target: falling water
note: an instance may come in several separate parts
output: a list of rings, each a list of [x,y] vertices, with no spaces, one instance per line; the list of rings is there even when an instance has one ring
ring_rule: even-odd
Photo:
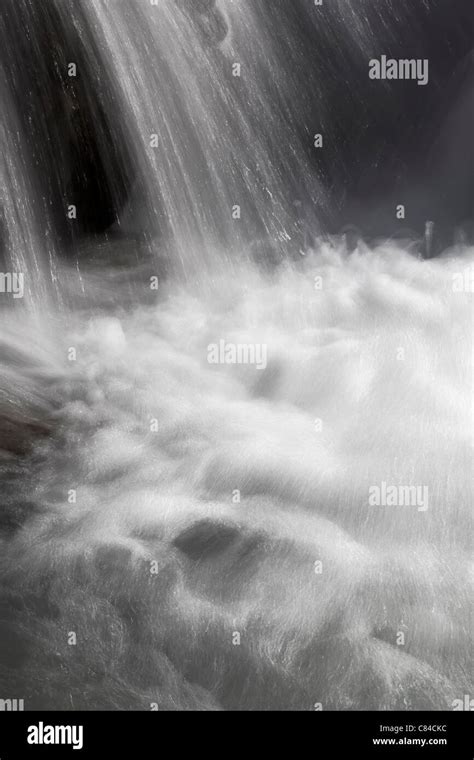
[[[278,12],[251,0],[163,0],[94,0],[49,2],[44,12],[30,0],[7,2],[2,24],[2,255],[5,267],[25,273],[26,290],[18,309],[7,299],[1,310],[0,441],[0,699],[21,695],[29,709],[316,709],[444,709],[471,692],[469,576],[470,572],[472,281],[474,251],[461,243],[430,262],[389,241],[349,251],[344,239],[322,235],[322,221],[330,211],[327,193],[302,144],[302,131],[312,140],[308,103],[295,104],[296,76],[307,64],[286,27],[278,28]],[[375,8],[375,33],[350,4],[337,3],[325,35],[330,43],[338,31],[352,67],[359,67],[385,31]],[[308,84],[320,110],[321,132],[331,121],[323,77],[331,75],[320,53],[320,80],[308,71]],[[369,494],[385,486],[414,490],[416,504],[372,504]],[[70,62],[78,64],[78,82],[67,81]],[[89,205],[93,193],[103,205],[99,212]],[[86,174],[91,165],[98,175],[95,185]],[[70,204],[77,207],[77,219],[66,216]],[[331,146],[335,166],[343,160]]]

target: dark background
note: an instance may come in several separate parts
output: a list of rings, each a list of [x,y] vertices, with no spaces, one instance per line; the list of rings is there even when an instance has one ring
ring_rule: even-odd
[[[294,104],[301,112],[302,138],[307,154],[331,195],[331,212],[326,220],[329,231],[336,232],[348,224],[357,225],[368,237],[409,232],[422,234],[426,220],[435,220],[440,245],[450,244],[455,227],[463,225],[467,236],[471,230],[474,207],[474,79],[473,32],[474,6],[471,0],[384,0],[332,2],[329,17],[325,10],[323,25],[312,0],[257,0],[263,12],[273,14],[275,31],[291,28],[291,36],[299,48],[296,76],[301,86]],[[397,58],[429,58],[430,81],[426,87],[411,81],[372,81],[368,75],[368,60],[382,56]],[[331,149],[315,152],[312,145],[313,127],[321,122],[321,110]],[[406,204],[406,223],[395,221],[395,206]]]
[[[315,177],[322,181],[329,203],[315,211],[327,231],[339,232],[348,225],[356,226],[367,238],[395,235],[422,235],[426,220],[435,221],[438,250],[450,244],[456,231],[461,225],[468,240],[472,230],[474,187],[474,155],[472,140],[474,122],[473,5],[471,0],[324,0],[324,20],[312,0],[253,0],[256,9],[271,29],[272,44],[289,70],[278,74],[287,78],[291,86],[285,103],[270,78],[261,84],[274,94],[275,108],[293,114],[302,146]],[[134,180],[134,167],[127,153],[126,137],[121,138],[119,113],[113,127],[114,140],[105,113],[114,109],[114,85],[102,72],[99,86],[95,75],[69,79],[63,75],[66,60],[77,60],[81,71],[100,70],[101,51],[85,45],[72,27],[66,26],[57,11],[57,0],[2,0],[0,12],[0,61],[5,80],[11,84],[36,169],[36,186],[48,209],[57,209],[54,234],[67,243],[71,228],[64,217],[64,198],[77,197],[81,205],[81,218],[74,228],[74,235],[99,236],[111,228],[121,214]],[[396,58],[429,58],[431,80],[426,87],[411,81],[373,82],[368,75],[368,60],[385,55]],[[324,131],[325,151],[314,151],[313,134]],[[395,209],[398,204],[406,205],[406,221],[396,221]],[[294,197],[304,208],[312,199]],[[297,186],[299,177],[287,179]]]

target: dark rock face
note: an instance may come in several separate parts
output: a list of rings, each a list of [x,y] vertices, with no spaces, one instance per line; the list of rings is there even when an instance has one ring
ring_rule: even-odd
[[[434,221],[439,249],[451,244],[456,227],[463,225],[467,232],[474,213],[472,198],[472,150],[470,143],[473,125],[472,3],[468,0],[429,3],[383,0],[377,3],[372,0],[335,2],[315,9],[312,0],[296,0],[291,5],[282,0],[270,4],[263,0],[257,0],[257,5],[274,15],[276,36],[284,23],[298,40],[297,77],[301,87],[294,97],[299,110],[303,141],[307,144],[308,156],[331,196],[331,212],[325,222],[331,232],[339,232],[347,225],[354,225],[370,238],[398,235],[400,226],[423,236],[426,221]],[[395,59],[426,59],[430,62],[428,86],[419,86],[413,81],[371,81],[368,75],[368,61],[384,54]],[[326,148],[315,152],[311,138],[314,132],[324,132]],[[397,204],[405,204],[406,216],[401,225],[394,214]]]
[[[237,527],[215,523],[209,520],[203,520],[191,526],[187,529],[175,539],[174,544],[182,552],[191,559],[198,560],[218,555],[228,549],[238,537],[239,533]]]
[[[27,0],[7,0],[3,3],[0,23],[1,63],[21,123],[22,133],[19,138],[35,170],[33,181],[43,205],[39,215],[51,225],[50,233],[67,242],[79,235],[104,232],[117,218],[126,199],[133,173],[127,157],[126,142],[118,119],[112,126],[106,119],[103,103],[110,109],[114,101],[114,87],[100,63],[101,52],[96,50],[86,16],[81,13],[81,5],[76,3],[74,20],[69,17],[68,4],[54,1],[40,4]],[[77,206],[77,218],[72,225],[67,214],[68,205]],[[75,65],[75,72],[69,67]]]

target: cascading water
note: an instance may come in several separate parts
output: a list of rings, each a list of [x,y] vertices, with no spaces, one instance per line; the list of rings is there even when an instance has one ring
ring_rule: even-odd
[[[309,104],[295,94],[307,61],[294,42],[296,20],[278,30],[278,3],[224,0],[123,0],[51,1],[44,10],[29,0],[6,1],[0,29],[3,124],[1,244],[4,269],[25,274],[23,298],[1,293],[0,378],[0,700],[21,695],[30,709],[440,709],[470,693],[470,550],[473,249],[460,243],[435,260],[424,261],[393,242],[357,246],[351,254],[342,238],[320,236],[322,221],[332,213],[322,178],[311,163],[301,136],[328,131],[332,114],[325,95],[326,60],[318,51],[320,79],[307,72],[320,120],[311,124]],[[356,70],[375,49],[385,23],[372,2],[365,7],[376,16],[375,33],[349,4],[337,2],[325,30],[326,44],[339,40]],[[343,161],[335,145],[330,145],[335,167]],[[76,78],[66,74],[70,63],[77,64]]]

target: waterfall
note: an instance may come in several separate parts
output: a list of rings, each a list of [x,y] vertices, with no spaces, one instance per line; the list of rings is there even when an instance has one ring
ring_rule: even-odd
[[[260,19],[247,2],[195,3],[170,0],[156,4],[143,0],[126,3],[104,0],[50,3],[44,19],[27,0],[7,9],[3,33],[17,109],[23,112],[23,128],[7,130],[17,136],[19,153],[26,153],[32,140],[32,161],[52,174],[44,198],[40,184],[21,193],[52,225],[55,218],[75,237],[74,220],[66,221],[68,205],[76,204],[77,225],[86,212],[80,204],[85,198],[71,186],[71,142],[88,149],[86,118],[94,124],[95,160],[103,163],[103,182],[109,182],[111,194],[121,195],[117,187],[125,174],[130,187],[128,204],[116,214],[116,230],[140,229],[152,248],[169,249],[169,257],[177,260],[182,271],[200,269],[219,252],[229,264],[250,242],[263,237],[279,248],[296,239],[299,221],[293,202],[304,196],[316,232],[318,207],[324,208],[324,193],[301,148],[301,140],[284,99],[289,94],[275,83],[266,91],[263,82],[269,82],[279,61],[258,47],[268,45],[264,32],[259,36]],[[30,59],[27,75],[11,40],[12,28],[25,24],[33,41],[29,49],[23,41],[25,59]],[[25,167],[19,165],[5,185],[15,191]],[[66,30],[59,50],[50,42],[58,30]],[[54,242],[46,240],[46,258],[55,259]],[[275,111],[271,101],[277,93],[282,109]],[[21,93],[26,88],[31,100],[25,105]],[[278,155],[280,145],[290,146],[284,156]],[[68,76],[70,64],[77,66],[73,76]],[[16,215],[5,206],[8,217]]]
[[[319,7],[309,0],[2,0],[0,13],[1,185],[0,237],[4,292],[0,292],[0,701],[22,697],[26,709],[447,710],[470,694],[471,442],[473,248],[462,235],[440,256],[422,260],[423,239],[365,241],[355,230],[334,234],[340,208],[359,180],[386,161],[403,175],[404,163],[392,154],[400,125],[388,82],[371,83],[367,59],[397,48],[401,24],[409,40],[422,38],[424,21],[445,5],[440,0],[414,14],[411,0],[338,0]],[[362,156],[358,152],[377,118],[388,128]],[[465,112],[461,99],[449,125],[450,136]],[[430,245],[435,248],[436,223],[423,219]],[[23,296],[13,291],[13,275],[24,274]],[[378,197],[369,210],[379,217]]]

